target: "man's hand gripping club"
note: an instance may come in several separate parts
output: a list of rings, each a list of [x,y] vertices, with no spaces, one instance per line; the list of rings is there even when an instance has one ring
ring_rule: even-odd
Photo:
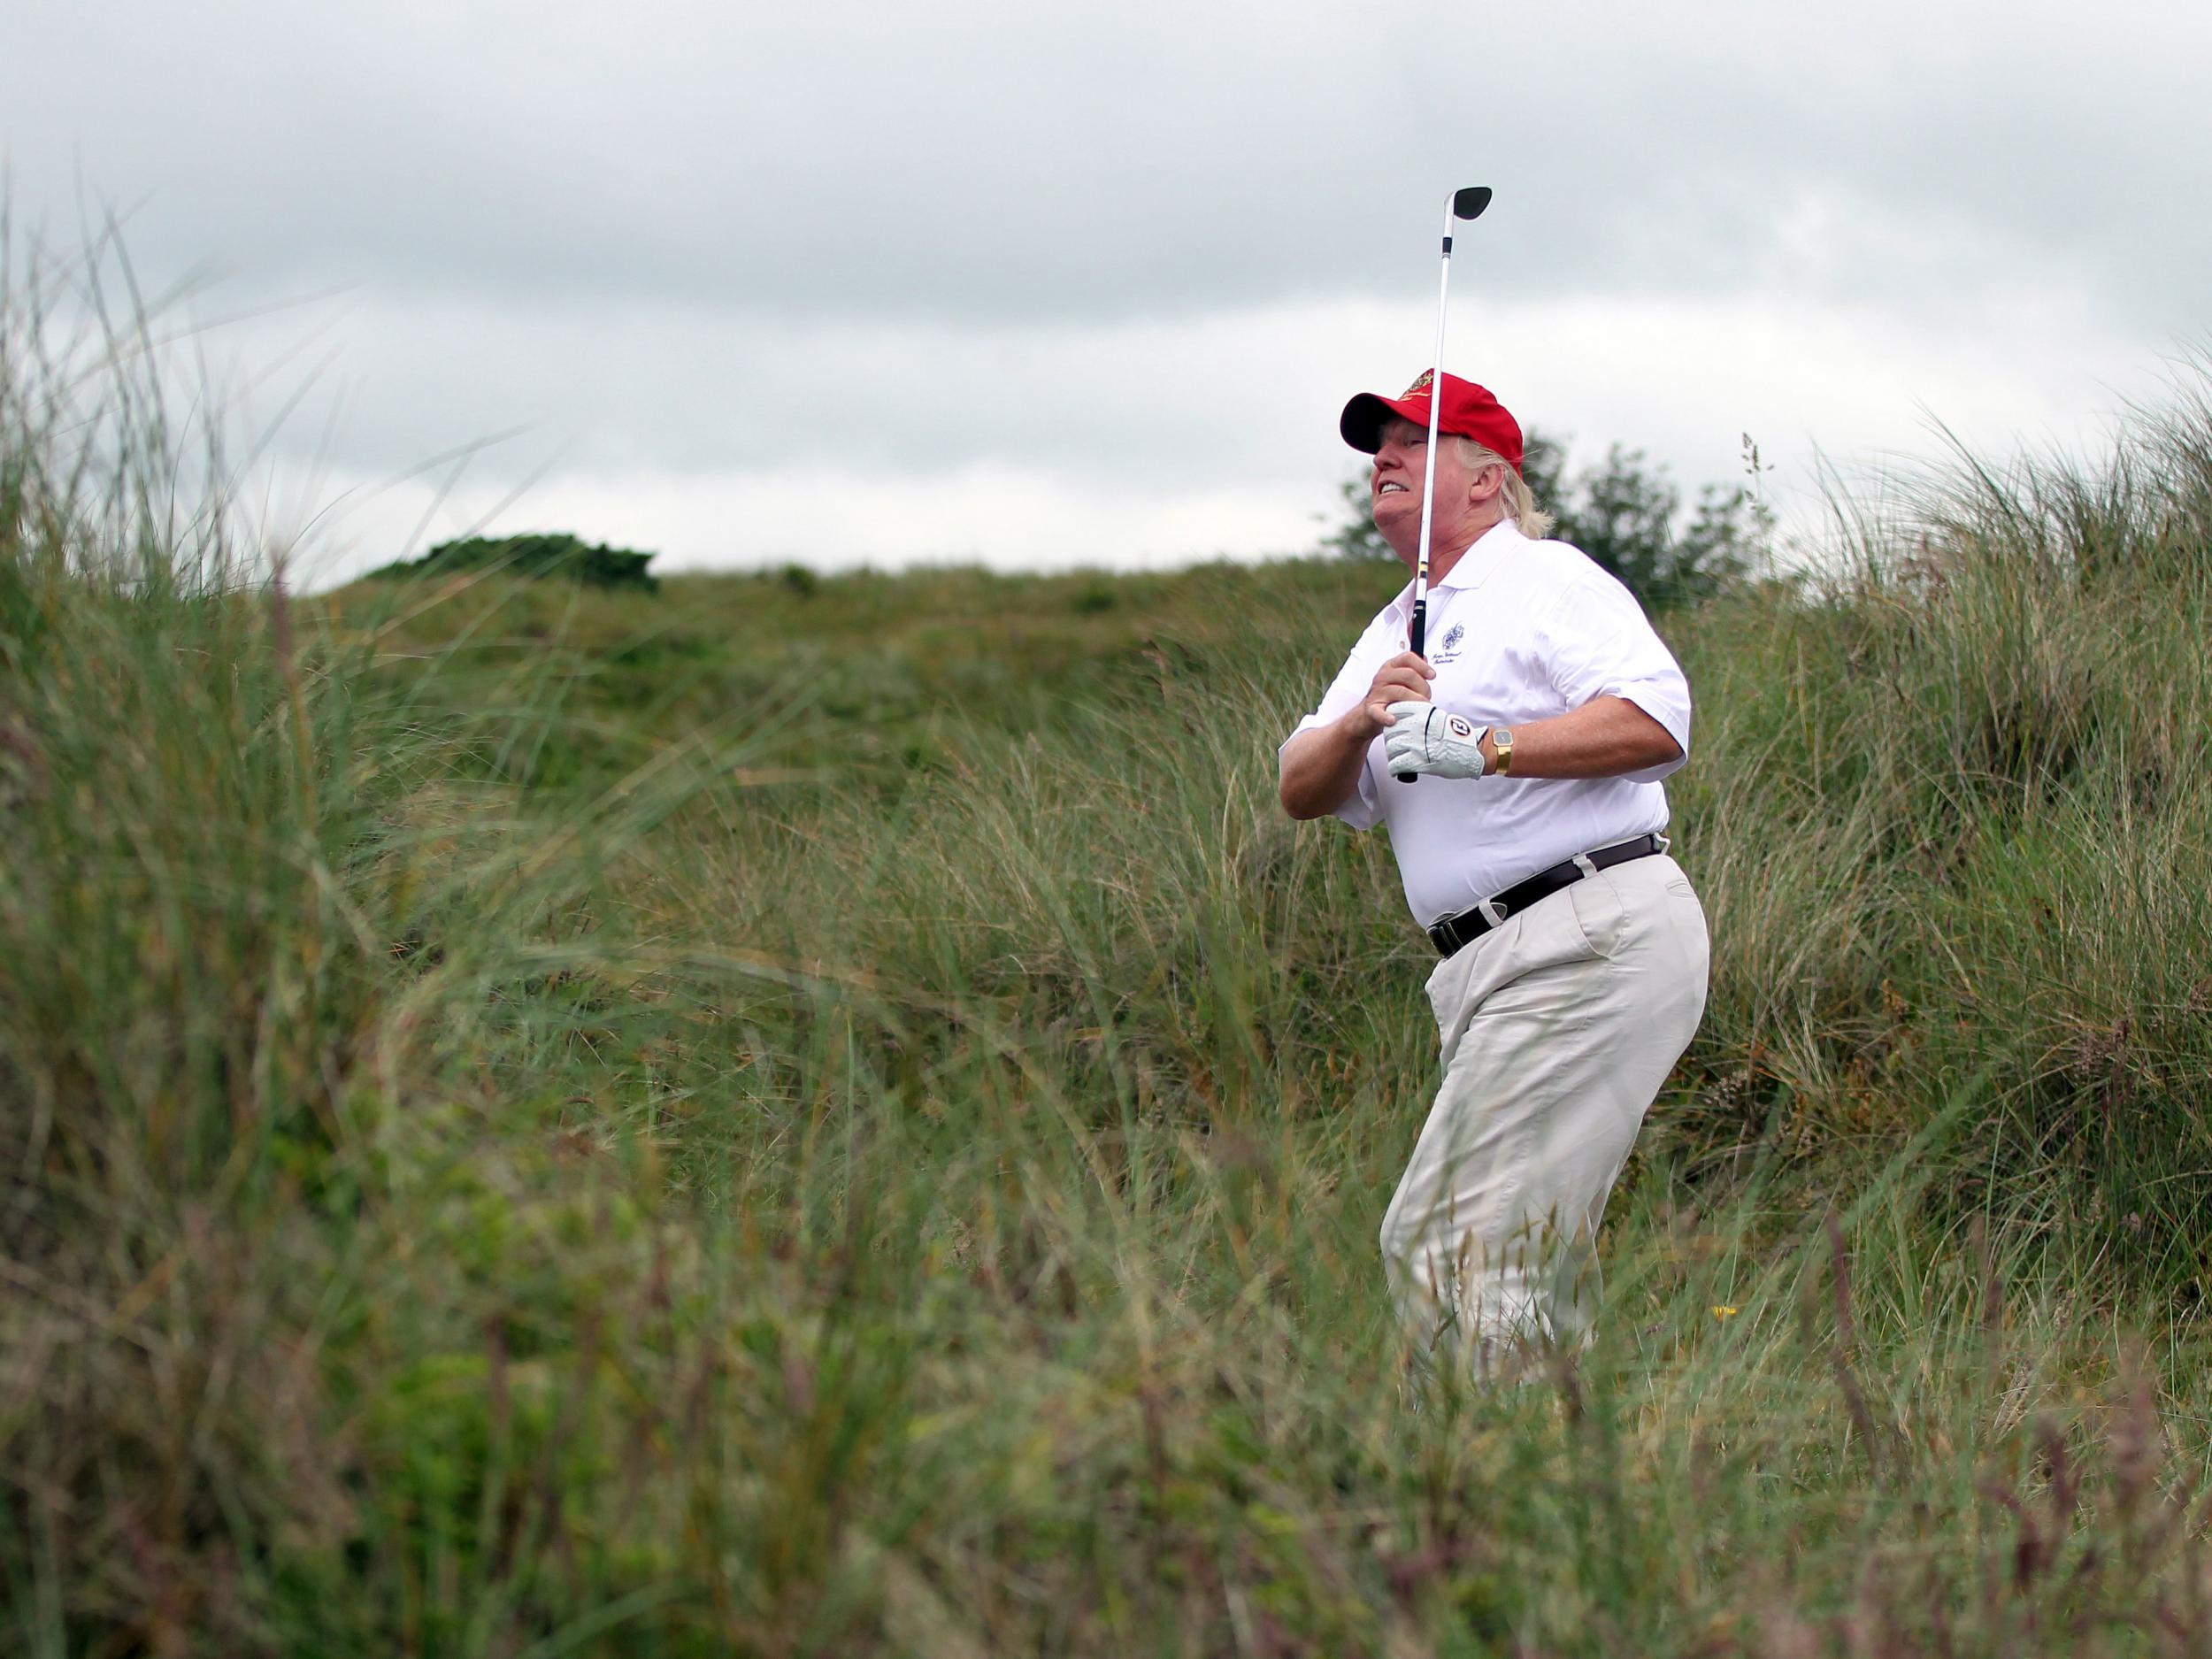
[[[1373,738],[1384,734],[1393,771],[1425,772],[1440,777],[1476,777],[1486,769],[1475,746],[1484,730],[1442,710],[1432,710],[1429,685],[1436,672],[1421,656],[1403,651],[1380,666],[1366,695],[1336,721],[1300,733],[1284,749],[1279,793],[1286,810],[1293,818],[1316,818],[1334,810],[1355,789]]]
[[[1486,728],[1433,706],[1428,687],[1436,672],[1425,658],[1409,651],[1394,657],[1379,670],[1361,710],[1372,724],[1364,741],[1385,733],[1388,770],[1401,780],[1417,773],[1450,779],[1479,778],[1487,770],[1478,746]]]
[[[1423,657],[1407,650],[1383,664],[1356,712],[1365,724],[1357,735],[1363,748],[1376,736],[1389,733],[1399,724],[1401,711],[1409,705],[1427,706],[1430,702],[1429,682],[1435,678],[1435,671]]]
[[[1286,810],[1294,818],[1316,818],[1334,810],[1355,790],[1371,741],[1397,725],[1390,708],[1398,703],[1426,704],[1434,670],[1420,657],[1409,651],[1400,653],[1382,665],[1364,697],[1333,722],[1302,732],[1285,747],[1279,792]]]

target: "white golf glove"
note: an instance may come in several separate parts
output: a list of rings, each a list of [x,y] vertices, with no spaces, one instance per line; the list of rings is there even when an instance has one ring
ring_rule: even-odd
[[[1404,701],[1389,704],[1387,710],[1396,721],[1385,733],[1388,769],[1394,775],[1413,773],[1451,779],[1472,779],[1483,776],[1486,768],[1478,745],[1487,729],[1425,702]]]

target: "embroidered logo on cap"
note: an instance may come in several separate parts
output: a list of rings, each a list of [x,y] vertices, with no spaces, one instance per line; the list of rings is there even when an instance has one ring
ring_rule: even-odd
[[[1433,383],[1434,375],[1432,370],[1424,372],[1402,395],[1402,398],[1408,398],[1428,391]]]

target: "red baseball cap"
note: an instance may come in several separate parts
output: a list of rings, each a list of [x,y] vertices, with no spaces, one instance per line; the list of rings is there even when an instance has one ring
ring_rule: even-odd
[[[1440,433],[1467,436],[1500,456],[1518,472],[1523,460],[1524,442],[1520,425],[1486,388],[1447,373],[1441,376],[1443,396],[1438,420]],[[1379,449],[1381,426],[1391,415],[1400,416],[1425,428],[1430,419],[1432,394],[1437,377],[1433,371],[1425,371],[1397,400],[1371,393],[1360,393],[1345,404],[1340,421],[1340,434],[1352,448],[1371,454]]]

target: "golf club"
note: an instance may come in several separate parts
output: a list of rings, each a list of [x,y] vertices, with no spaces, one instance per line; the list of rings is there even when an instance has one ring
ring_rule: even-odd
[[[1425,606],[1430,563],[1435,460],[1439,423],[1454,220],[1473,220],[1489,205],[1493,193],[1489,187],[1464,187],[1455,191],[1448,201],[1443,230],[1439,310],[1430,390],[1431,411],[1425,457],[1420,541],[1409,641],[1410,650],[1418,657],[1425,654]],[[1399,782],[1417,782],[1419,773],[1402,772],[1394,774]]]

